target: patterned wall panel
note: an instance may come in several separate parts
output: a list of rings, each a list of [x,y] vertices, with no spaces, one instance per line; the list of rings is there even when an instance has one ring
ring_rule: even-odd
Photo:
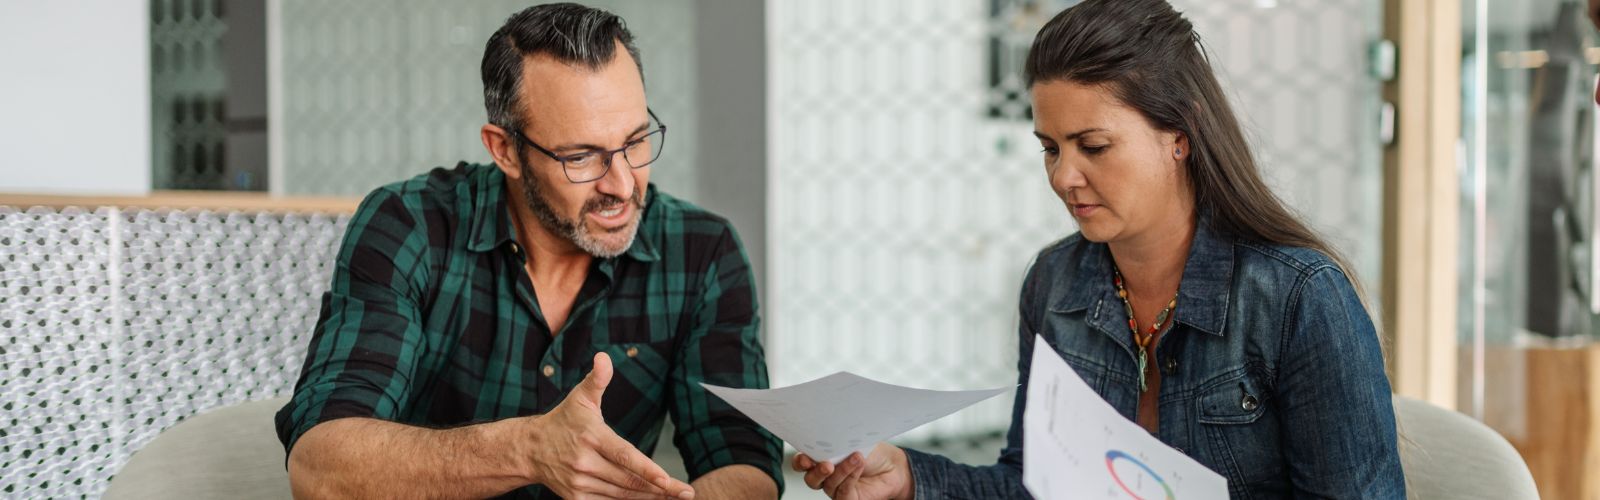
[[[321,296],[329,284],[333,263],[347,217],[322,215],[222,213],[206,211],[138,211],[122,215],[120,240],[126,245],[118,304],[127,327],[113,347],[123,353],[122,366],[126,367],[125,416],[132,416],[119,460],[143,447],[161,431],[184,418],[212,408],[288,394],[299,372],[304,352],[320,308]]]
[[[1213,66],[1242,120],[1264,175],[1277,194],[1306,219],[1351,261],[1376,307],[1381,265],[1382,168],[1378,126],[1381,83],[1368,75],[1367,45],[1382,37],[1380,0],[1338,0],[1313,2],[1301,0],[1172,0],[1173,5],[1190,19],[1210,51]]]
[[[485,120],[479,67],[487,39],[508,16],[534,2],[505,0],[462,2],[424,0],[323,2],[308,0],[282,1],[281,32],[283,47],[281,81],[284,89],[284,183],[288,194],[321,195],[362,195],[382,184],[414,176],[436,166],[449,166],[460,160],[489,162],[478,135]],[[672,130],[664,157],[652,168],[652,179],[664,189],[693,200],[696,131],[693,34],[695,27],[691,0],[585,2],[620,14],[634,33],[646,70],[647,92],[651,106]]]
[[[54,211],[39,209],[24,212],[10,207],[0,207],[0,472],[0,497],[23,498],[96,496],[113,469],[127,415],[118,410],[116,350],[112,349],[111,253],[107,212],[89,213],[80,210]]]
[[[940,0],[769,0],[771,151],[772,345],[775,385],[793,384],[841,370],[918,387],[954,389],[998,386],[1015,383],[1016,293],[1028,262],[1041,247],[1074,231],[1061,202],[1050,192],[1027,114],[1006,103],[1019,82],[992,75],[993,54],[1016,58],[1003,44],[1019,45],[1007,31],[1037,29],[1010,10],[1032,8],[1050,16],[1067,2]],[[1379,157],[1373,121],[1378,85],[1364,77],[1364,49],[1378,31],[1378,1],[1287,2],[1179,0],[1173,3],[1191,19],[1208,45],[1274,189],[1351,256],[1367,283],[1376,283],[1379,260]],[[912,433],[913,440],[1004,429],[1009,418],[1009,394]]]
[[[844,369],[893,383],[943,389],[1003,386],[1015,382],[1016,295],[1027,263],[1041,247],[1070,233],[1070,219],[1047,185],[1029,122],[1013,118],[991,119],[987,58],[990,35],[987,3],[964,0],[870,2],[797,0],[769,2],[772,130],[771,254],[774,385],[789,385]],[[1003,428],[1009,416],[1010,395],[999,397],[918,430],[913,437]]]
[[[129,212],[33,209],[25,212],[0,206],[0,388],[0,471],[0,496],[11,498],[98,497],[128,458],[162,431],[183,419],[212,408],[287,394],[297,375],[347,217],[141,210]]]
[[[220,11],[221,2],[209,0],[150,0],[150,43],[153,188],[158,189],[225,189],[224,144],[226,136],[224,103],[227,91],[222,42],[227,26]]]

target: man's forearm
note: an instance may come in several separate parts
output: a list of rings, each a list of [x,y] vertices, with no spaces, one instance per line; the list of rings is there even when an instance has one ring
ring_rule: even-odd
[[[509,436],[516,431],[518,421],[507,420],[448,429],[428,429],[369,418],[345,418],[320,424],[307,431],[296,443],[289,457],[289,477],[296,498],[391,498],[406,497],[429,498],[480,498],[499,495],[530,483],[524,472],[530,470],[523,457],[529,456],[508,448],[508,444],[522,441]]]
[[[771,476],[755,467],[747,465],[730,465],[713,470],[691,483],[695,491],[695,500],[748,499],[778,499],[778,487]]]

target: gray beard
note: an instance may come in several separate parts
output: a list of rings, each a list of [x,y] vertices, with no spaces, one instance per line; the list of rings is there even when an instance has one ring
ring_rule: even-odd
[[[582,219],[585,214],[614,207],[625,201],[615,196],[602,194],[587,200],[575,219],[564,219],[555,212],[540,184],[534,180],[532,173],[523,161],[521,187],[527,207],[545,229],[571,242],[580,249],[596,258],[611,258],[620,255],[630,248],[637,234],[638,224],[643,212],[643,186],[637,186],[631,199],[635,209],[632,221],[622,227],[607,233],[626,232],[626,238],[622,244],[614,248],[609,247],[583,223]]]

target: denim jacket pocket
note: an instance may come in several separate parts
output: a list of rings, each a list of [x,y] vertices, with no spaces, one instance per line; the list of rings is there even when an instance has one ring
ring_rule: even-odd
[[[1242,371],[1235,376],[1225,377],[1223,381],[1212,384],[1202,392],[1198,401],[1200,413],[1199,422],[1203,424],[1225,425],[1254,423],[1264,415],[1266,410],[1267,396],[1253,377]]]
[[[1200,435],[1210,442],[1206,464],[1229,479],[1230,494],[1235,498],[1249,498],[1251,491],[1273,490],[1269,485],[1281,481],[1284,466],[1279,448],[1280,438],[1278,421],[1266,414],[1271,399],[1265,385],[1248,371],[1240,368],[1236,373],[1219,377],[1219,382],[1207,384],[1196,399]]]

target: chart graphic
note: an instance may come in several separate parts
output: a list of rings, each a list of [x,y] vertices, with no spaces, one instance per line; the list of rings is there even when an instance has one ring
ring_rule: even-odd
[[[1118,486],[1130,496],[1137,500],[1151,500],[1136,493],[1134,489],[1144,485],[1137,483],[1132,487],[1122,478],[1117,469],[1119,461],[1137,466],[1143,473],[1138,480],[1142,480],[1146,475],[1165,492],[1165,499],[1172,500],[1176,498],[1172,489],[1154,470],[1142,461],[1120,450],[1113,449],[1106,452],[1106,465],[1111,476]]]
[[[1027,399],[1023,417],[1023,484],[1035,498],[1043,500],[1172,500],[1227,500],[1227,481],[1194,459],[1171,447],[1122,415],[1085,382],[1077,370],[1066,362],[1045,339],[1036,336],[1026,391]]]

